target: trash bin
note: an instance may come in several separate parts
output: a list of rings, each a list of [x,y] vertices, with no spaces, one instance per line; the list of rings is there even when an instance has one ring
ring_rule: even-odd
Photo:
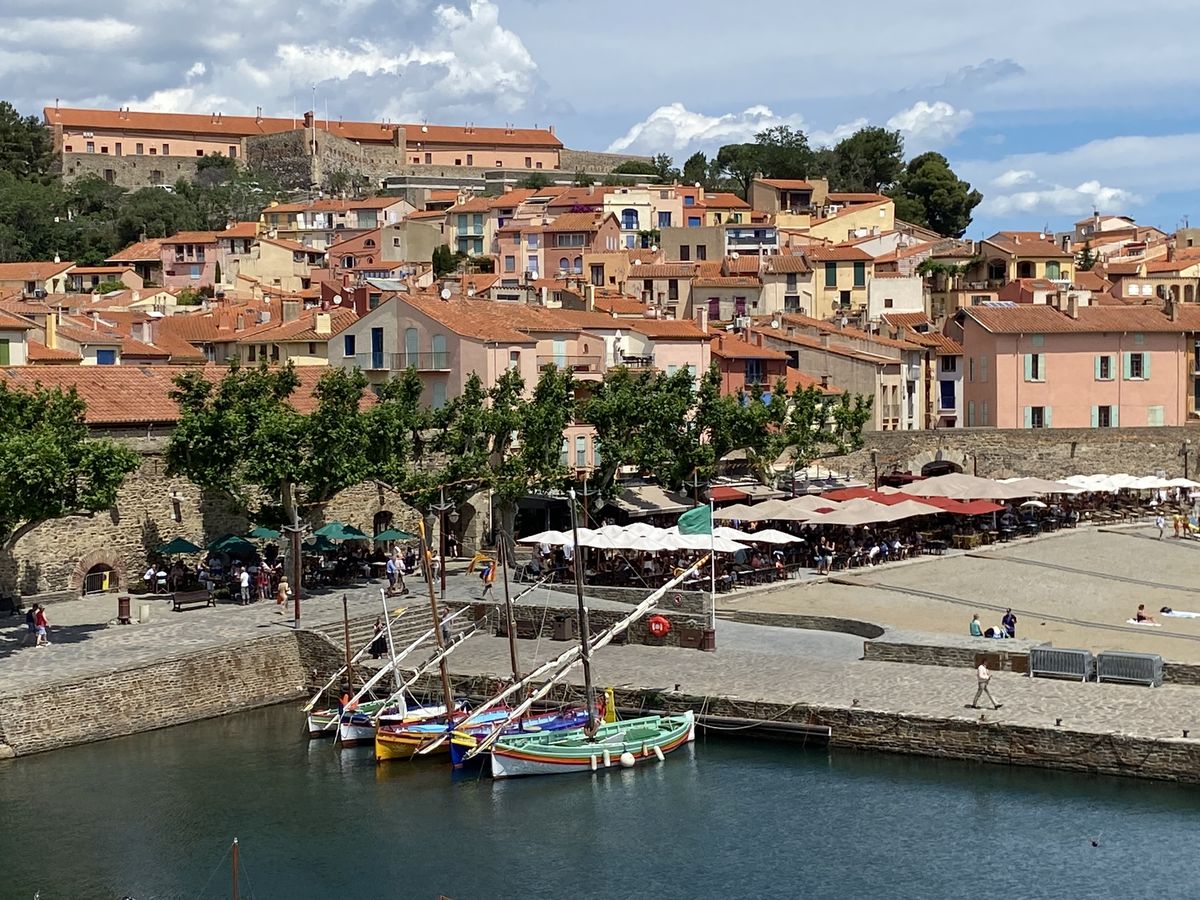
[[[131,597],[127,595],[122,595],[118,597],[118,614],[117,619],[120,624],[125,625],[131,624]]]
[[[557,641],[570,641],[578,638],[577,621],[575,616],[562,614],[555,616],[553,621],[552,640]]]
[[[715,628],[707,627],[703,629],[701,646],[699,648],[703,651],[711,652],[716,650],[716,639]]]

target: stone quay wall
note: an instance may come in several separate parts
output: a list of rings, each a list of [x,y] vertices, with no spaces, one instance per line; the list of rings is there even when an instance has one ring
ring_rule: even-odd
[[[864,448],[848,455],[821,459],[820,464],[870,482],[875,474],[871,451],[877,451],[878,470],[881,475],[895,470],[920,474],[922,465],[945,460],[960,466],[963,471],[985,477],[1008,477],[1025,474],[1055,479],[1074,474],[1111,473],[1151,474],[1160,469],[1172,477],[1183,476],[1185,441],[1190,440],[1195,449],[1190,451],[1188,472],[1193,478],[1200,469],[1196,454],[1200,449],[1200,426],[1093,429],[998,429],[980,428],[874,432],[864,434]]]
[[[118,156],[105,154],[68,153],[63,155],[61,164],[63,180],[69,182],[91,176],[106,180],[106,171],[111,171],[113,184],[133,190],[146,187],[161,185],[171,186],[181,178],[190,182],[194,180],[198,172],[197,163],[200,158],[173,156],[128,155]]]
[[[0,756],[20,756],[177,725],[295,699],[308,694],[312,671],[333,672],[340,666],[340,650],[328,640],[314,633],[283,631],[275,635],[166,659],[102,675],[54,684],[22,696],[0,697]]]

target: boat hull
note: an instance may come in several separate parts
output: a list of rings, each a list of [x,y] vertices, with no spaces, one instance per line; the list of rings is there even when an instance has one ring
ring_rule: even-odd
[[[309,713],[306,720],[308,735],[312,738],[334,737],[338,735],[339,730],[336,726],[340,717],[338,708],[334,707]],[[379,712],[384,706],[384,701],[378,700],[363,703],[359,705],[356,714],[364,716],[372,716]]]
[[[360,712],[348,717],[344,716],[338,727],[338,739],[340,746],[346,747],[371,744],[375,740],[378,726],[398,726],[415,725],[446,717],[446,709],[443,704],[419,707],[408,707],[406,714],[384,714],[379,717],[378,725],[373,721],[371,715]]]
[[[628,752],[633,758],[635,766],[657,761],[660,754],[665,755],[695,740],[694,714],[690,710],[679,716],[652,716],[604,725],[598,730],[595,741],[587,741],[580,730],[554,734],[500,738],[491,747],[491,769],[494,778],[505,778],[596,771],[607,768],[622,768],[621,756]]]
[[[419,750],[453,729],[453,722],[447,722],[444,715],[439,719],[433,719],[422,723],[380,727],[375,733],[375,755],[378,762],[413,758]],[[507,709],[498,709],[481,716],[481,724],[485,725],[503,721],[508,715]],[[442,742],[432,753],[444,754],[449,752],[451,741]],[[468,713],[458,710],[454,716],[454,722],[461,721]]]
[[[504,732],[509,735],[520,735],[529,731],[546,732],[563,731],[582,727],[587,722],[587,713],[585,709],[573,709],[575,710],[547,712],[524,717]],[[479,727],[455,732],[450,743],[451,764],[454,769],[463,770],[481,767],[489,753],[486,751],[468,759],[468,754],[477,744],[479,739],[484,737],[491,732],[491,728]]]

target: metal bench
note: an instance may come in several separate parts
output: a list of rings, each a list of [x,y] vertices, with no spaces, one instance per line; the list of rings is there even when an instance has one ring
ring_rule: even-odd
[[[1097,680],[1101,682],[1113,682],[1135,684],[1156,687],[1163,683],[1163,661],[1161,655],[1118,651],[1104,651],[1097,655]]]
[[[1049,677],[1073,679],[1085,682],[1091,680],[1095,674],[1096,664],[1094,655],[1086,650],[1045,647],[1034,647],[1029,652],[1029,672],[1031,677]]]
[[[173,611],[181,611],[184,605],[191,605],[216,606],[215,598],[206,590],[196,590],[198,591],[176,592],[171,595],[172,605]]]

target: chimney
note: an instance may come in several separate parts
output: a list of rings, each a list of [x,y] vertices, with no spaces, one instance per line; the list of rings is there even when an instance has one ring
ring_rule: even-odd
[[[236,318],[235,331],[239,332],[245,329],[245,319],[244,314],[239,313]]]
[[[595,310],[595,287],[590,283],[584,286],[584,305],[586,311],[591,312]]]
[[[141,298],[140,291],[136,290],[131,290],[131,304],[135,304],[139,302]]]
[[[829,385],[829,380],[830,376],[827,374],[821,374],[820,381],[822,389],[828,389]]]
[[[708,332],[708,312],[707,307],[702,304],[697,304],[695,310],[695,319],[700,330],[706,333]]]
[[[327,312],[318,312],[315,317],[315,334],[323,336],[327,336],[331,335],[331,315]]]
[[[1180,304],[1173,295],[1168,295],[1165,304],[1164,310],[1171,322],[1178,322],[1180,319]]]
[[[299,318],[301,303],[296,300],[282,300],[282,322],[286,324]]]
[[[717,339],[718,343],[717,347],[718,351],[723,351],[724,347],[724,335],[718,335]]]
[[[541,304],[544,308],[547,304],[548,296],[548,289],[546,286],[542,286],[539,290],[540,302],[540,306]]]
[[[91,314],[92,322],[92,331],[98,331],[98,326],[100,315],[98,310],[93,310]]]
[[[1072,291],[1067,293],[1067,314],[1071,319],[1079,319],[1079,303],[1078,294]]]
[[[821,347],[825,349],[829,349],[831,342],[831,336],[829,332],[821,332],[820,337]]]
[[[314,115],[312,111],[308,111],[304,113],[303,119],[304,127],[309,128],[313,127]]]
[[[48,314],[45,318],[45,345],[48,349],[53,350],[57,349],[57,317],[53,314]]]
[[[256,123],[261,123],[263,119],[262,113],[262,109],[261,105],[256,107]]]
[[[755,339],[755,345],[759,347],[763,347],[763,336],[760,332],[754,335]]]

